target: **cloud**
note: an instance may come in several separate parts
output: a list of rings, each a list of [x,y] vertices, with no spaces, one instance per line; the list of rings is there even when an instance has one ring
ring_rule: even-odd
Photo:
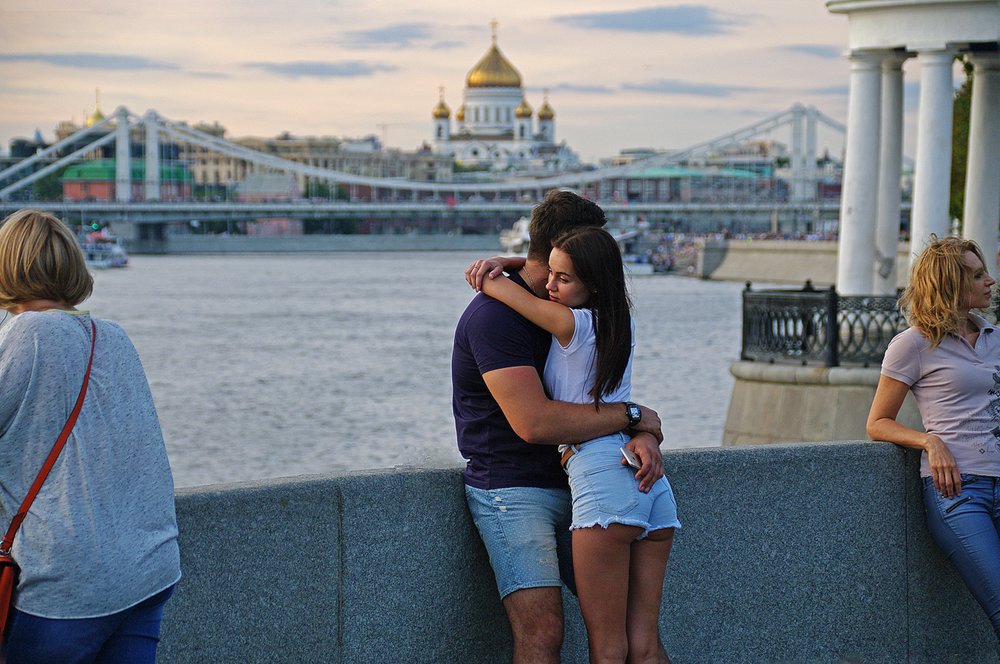
[[[432,25],[425,23],[402,23],[374,29],[351,31],[345,33],[347,43],[354,46],[365,48],[381,47],[390,46],[400,48],[409,48],[425,43],[433,37]]]
[[[432,43],[429,47],[434,50],[440,50],[456,48],[465,46],[465,43],[460,41],[440,41]]]
[[[658,80],[644,83],[624,83],[621,88],[625,90],[666,95],[681,95],[716,98],[729,97],[736,93],[749,92],[760,92],[763,88],[743,86],[724,85],[676,80]]]
[[[688,4],[686,5],[661,6],[622,11],[590,13],[566,16],[556,19],[582,28],[639,32],[668,32],[687,35],[712,35],[728,33],[731,26],[743,24],[747,20],[734,16],[726,17],[709,6]]]
[[[196,78],[211,79],[228,79],[232,78],[229,74],[216,72],[205,72],[193,71],[188,73],[189,75]]]
[[[836,85],[832,86],[828,86],[815,88],[808,88],[804,90],[805,93],[819,95],[841,96],[846,98],[848,96],[849,88],[847,85]]]
[[[0,54],[0,61],[37,62],[56,66],[83,69],[112,70],[144,70],[148,69],[171,70],[180,69],[176,64],[152,60],[139,56],[78,52],[76,53],[24,53]]]
[[[299,62],[279,63],[253,62],[244,64],[245,67],[253,68],[289,78],[307,77],[326,78],[348,78],[368,76],[383,71],[396,71],[396,67],[388,65],[358,61],[329,62],[307,61],[297,61]]]
[[[803,54],[817,57],[825,59],[832,59],[839,60],[842,58],[843,48],[827,45],[795,44],[797,45],[788,45],[780,48],[783,50],[798,54]]]
[[[616,91],[611,87],[599,85],[582,85],[571,83],[559,83],[554,85],[537,87],[533,86],[527,88],[530,92],[538,93],[547,90],[550,92],[565,92],[579,94],[590,94],[605,95],[612,94]]]

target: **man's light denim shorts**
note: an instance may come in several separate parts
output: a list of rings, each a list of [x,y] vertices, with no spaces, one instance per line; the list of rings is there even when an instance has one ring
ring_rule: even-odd
[[[562,580],[574,592],[570,543],[571,500],[569,490],[528,487],[515,487],[496,489],[481,489],[465,485],[466,495],[470,511],[487,550],[495,575],[501,599],[517,590],[542,587],[559,587]]]
[[[586,528],[598,525],[604,528],[613,523],[642,527],[643,531],[639,538],[646,537],[651,531],[667,528],[680,528],[676,504],[670,485],[665,476],[656,481],[648,493],[639,491],[634,469],[622,464],[621,448],[629,440],[623,434],[616,434],[590,441],[577,447],[577,452],[570,457],[566,465],[573,497],[572,529]]]

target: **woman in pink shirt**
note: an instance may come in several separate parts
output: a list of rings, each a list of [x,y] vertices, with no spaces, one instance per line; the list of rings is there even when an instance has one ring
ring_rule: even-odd
[[[911,327],[891,340],[882,363],[881,376],[867,422],[867,434],[874,440],[882,440],[921,450],[921,474],[927,522],[931,535],[953,564],[1000,636],[1000,330],[972,311],[990,307],[995,280],[989,275],[982,252],[974,242],[954,237],[932,238],[929,245],[914,262],[909,285],[899,300]],[[908,391],[913,392],[926,433],[903,426],[895,420]]]

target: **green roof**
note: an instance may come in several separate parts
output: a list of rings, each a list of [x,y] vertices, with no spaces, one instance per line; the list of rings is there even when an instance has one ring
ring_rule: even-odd
[[[99,181],[116,179],[116,160],[91,160],[72,165],[65,170],[62,176],[62,180],[78,180]],[[173,163],[160,163],[160,180],[173,182],[182,181],[193,181],[193,176],[185,165]],[[132,159],[130,162],[131,180],[145,180],[145,159]]]

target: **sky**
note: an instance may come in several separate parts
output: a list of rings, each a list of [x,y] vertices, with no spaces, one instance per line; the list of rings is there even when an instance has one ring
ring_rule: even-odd
[[[546,88],[556,116],[556,135],[590,163],[628,148],[680,149],[743,128],[799,103],[812,106],[841,123],[846,122],[848,67],[846,59],[847,17],[828,13],[823,0],[692,1],[520,0],[460,2],[453,0],[237,0],[0,0],[0,151],[5,152],[12,137],[32,138],[37,130],[50,142],[59,120],[81,121],[95,108],[95,88],[100,90],[100,109],[108,116],[120,104],[140,115],[151,109],[174,121],[221,123],[229,136],[323,135],[343,137],[380,136],[388,146],[413,150],[432,137],[432,110],[444,85],[446,102],[454,112],[461,103],[465,76],[490,47],[490,20],[498,21],[498,45],[522,76],[527,100],[537,110]],[[841,153],[843,136],[823,129],[819,148]],[[908,63],[906,99],[910,109],[914,76]],[[778,130],[770,137],[789,143],[789,130]]]

